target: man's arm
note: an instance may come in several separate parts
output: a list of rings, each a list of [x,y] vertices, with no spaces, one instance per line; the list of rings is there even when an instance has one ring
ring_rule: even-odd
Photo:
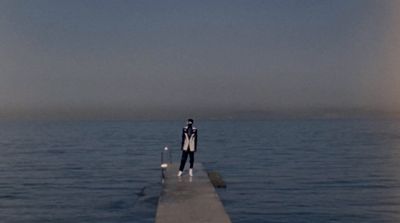
[[[198,129],[196,129],[196,133],[195,142],[195,147],[197,151],[197,147],[198,133]]]
[[[185,138],[185,132],[183,128],[182,132],[182,136],[181,145],[181,149],[183,149],[184,142]]]

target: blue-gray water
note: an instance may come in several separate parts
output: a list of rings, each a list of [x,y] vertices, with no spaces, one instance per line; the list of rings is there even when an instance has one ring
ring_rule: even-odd
[[[227,190],[217,190],[233,223],[292,222],[375,222],[400,222],[400,120],[388,120],[344,119],[340,120],[282,120],[260,121],[205,121],[196,123],[199,130],[199,151],[196,155],[197,161],[203,162],[206,168],[220,171],[227,183]],[[166,145],[174,150],[173,157],[176,161],[179,157],[180,132],[183,123],[179,121],[129,122],[0,122],[0,221],[5,223],[84,222],[92,223],[153,222],[160,188],[160,151]]]

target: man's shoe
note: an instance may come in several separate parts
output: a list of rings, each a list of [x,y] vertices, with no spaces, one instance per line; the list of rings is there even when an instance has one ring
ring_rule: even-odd
[[[189,171],[189,175],[192,176],[193,176],[193,169],[190,169]]]
[[[181,174],[184,172],[180,171],[179,171],[177,175],[178,177],[183,175]]]

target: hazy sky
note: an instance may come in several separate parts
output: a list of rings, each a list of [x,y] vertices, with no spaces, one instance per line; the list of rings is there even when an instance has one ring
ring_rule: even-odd
[[[398,0],[333,0],[195,1],[154,1],[64,0],[34,1],[0,0],[0,112],[28,113],[33,112],[78,114],[82,112],[97,114],[125,112],[135,114],[159,114],[165,112],[175,112],[179,113],[229,111],[323,108],[360,108],[396,110],[400,108],[400,73],[400,30],[398,26],[400,5]]]

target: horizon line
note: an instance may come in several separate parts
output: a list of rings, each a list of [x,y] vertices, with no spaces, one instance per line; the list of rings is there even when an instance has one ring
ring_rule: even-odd
[[[21,110],[15,111],[0,111],[0,120],[90,120],[178,120],[190,117],[197,119],[209,120],[240,119],[266,119],[289,118],[323,118],[332,119],[336,118],[375,117],[400,117],[400,110],[390,109],[379,109],[355,107],[354,108],[322,107],[320,108],[294,108],[284,109],[280,108],[270,109],[254,109],[230,110],[223,109],[219,110],[213,109],[194,111],[174,111],[170,109],[151,111],[144,111],[137,109],[121,109],[117,110],[109,109],[74,109],[68,110],[50,109],[37,109],[33,111]]]

